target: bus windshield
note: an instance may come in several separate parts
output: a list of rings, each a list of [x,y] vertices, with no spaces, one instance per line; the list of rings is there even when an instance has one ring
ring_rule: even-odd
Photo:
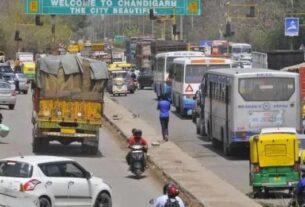
[[[169,72],[172,68],[174,59],[178,57],[167,57],[166,62],[166,72]]]
[[[239,87],[238,85],[240,95],[242,96],[245,101],[288,101],[295,91],[295,85],[294,80],[293,78],[275,77],[265,77],[267,78],[260,77],[256,77],[254,78],[243,78],[239,79]]]
[[[187,65],[186,68],[185,79],[185,83],[201,83],[203,76],[204,72],[207,70],[207,66],[205,65]]]

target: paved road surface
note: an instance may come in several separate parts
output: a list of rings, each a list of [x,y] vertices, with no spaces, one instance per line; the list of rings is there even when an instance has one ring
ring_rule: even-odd
[[[112,186],[114,198],[114,207],[134,206],[136,207],[149,206],[148,201],[152,198],[159,195],[161,192],[162,187],[160,183],[155,180],[153,175],[149,171],[145,174],[148,176],[140,180],[137,180],[130,176],[125,160],[126,145],[116,138],[110,131],[103,127],[100,132],[101,141],[100,142],[100,149],[102,153],[97,156],[83,156],[79,154],[80,147],[76,145],[64,147],[53,142],[49,150],[49,154],[63,156],[71,157],[79,162],[96,176],[104,178],[106,182]],[[0,158],[4,158],[10,156],[15,156],[19,153],[25,155],[33,154],[31,145],[32,139],[31,137],[32,125],[30,121],[31,115],[31,94],[26,95],[18,95],[16,108],[12,111],[6,110],[6,106],[0,106],[2,112],[4,117],[4,124],[7,124],[11,129],[9,136],[5,138],[0,138]]]

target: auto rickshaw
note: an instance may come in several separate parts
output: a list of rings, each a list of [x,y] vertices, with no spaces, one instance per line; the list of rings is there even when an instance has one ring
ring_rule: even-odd
[[[114,96],[117,94],[119,95],[123,94],[126,96],[128,92],[127,84],[126,79],[127,71],[121,70],[114,70],[116,71],[112,71],[110,75],[109,88],[108,88],[110,93]]]
[[[253,193],[261,193],[263,190],[265,194],[272,190],[287,189],[291,191],[295,188],[300,178],[300,172],[299,167],[300,163],[299,154],[299,142],[296,134],[291,130],[278,130],[274,131],[270,130],[262,130],[263,133],[253,136],[249,139],[250,145],[250,184],[253,189]]]

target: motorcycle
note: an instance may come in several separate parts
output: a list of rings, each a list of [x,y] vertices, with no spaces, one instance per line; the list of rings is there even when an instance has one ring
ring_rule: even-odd
[[[136,145],[131,146],[130,166],[130,169],[133,174],[138,178],[140,177],[143,172],[144,174],[145,168],[145,158],[144,147],[141,145],[136,144]]]

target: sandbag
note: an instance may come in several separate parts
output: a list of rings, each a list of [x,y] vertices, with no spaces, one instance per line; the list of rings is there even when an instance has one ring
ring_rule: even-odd
[[[0,137],[6,137],[9,133],[10,130],[9,127],[3,124],[0,124]]]

